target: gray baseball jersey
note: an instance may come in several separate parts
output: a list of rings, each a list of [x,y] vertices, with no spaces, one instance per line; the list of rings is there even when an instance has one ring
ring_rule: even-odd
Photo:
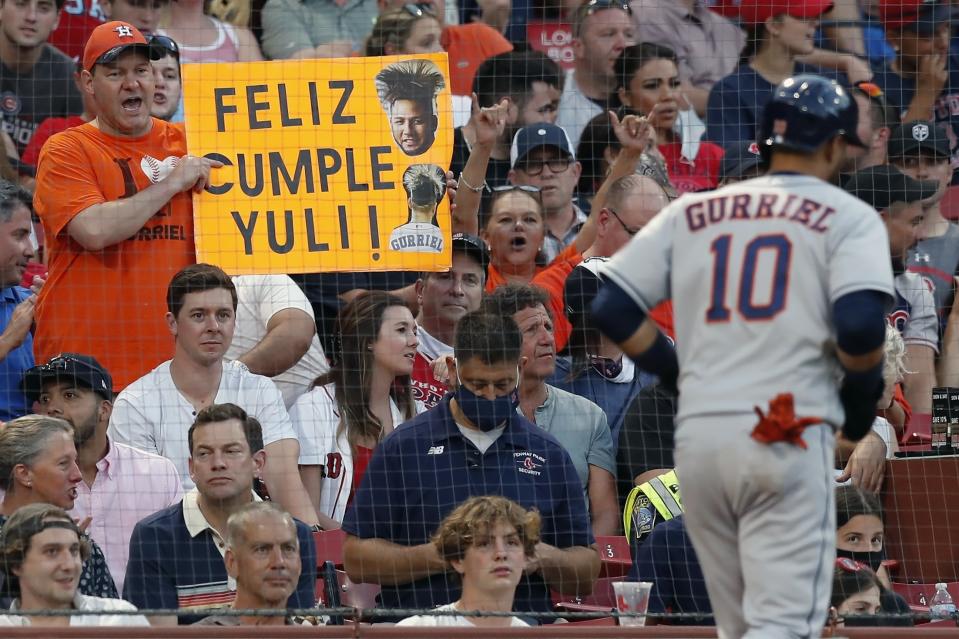
[[[773,174],[707,193],[686,195],[666,208],[611,260],[605,273],[647,311],[667,297],[673,300],[680,371],[675,460],[682,491],[688,531],[702,568],[720,636],[750,639],[819,637],[826,618],[835,550],[834,482],[831,475],[835,441],[832,429],[822,423],[804,430],[802,447],[787,442],[761,443],[750,435],[757,423],[754,406],[766,410],[771,399],[782,393],[793,393],[798,416],[817,416],[836,426],[844,421],[838,394],[832,302],[857,290],[878,290],[891,298],[894,291],[888,237],[879,215],[863,202],[815,177]]]
[[[933,290],[927,280],[919,274],[911,272],[905,272],[897,275],[894,280],[896,296],[896,305],[888,318],[890,324],[900,332],[906,344],[918,344],[928,346],[938,353],[939,347],[939,323]]]
[[[844,419],[835,383],[838,374],[830,305],[842,295],[867,288],[894,295],[888,239],[879,215],[862,201],[816,178],[798,175],[777,175],[758,178],[708,193],[686,195],[665,209],[610,261],[605,273],[647,311],[666,298],[672,298],[681,375],[678,419],[694,415],[752,411],[754,406],[764,406],[778,393],[793,392],[798,414],[819,416],[838,426]]]

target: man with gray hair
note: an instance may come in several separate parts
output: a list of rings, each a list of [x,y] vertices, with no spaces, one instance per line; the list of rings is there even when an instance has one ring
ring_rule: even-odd
[[[230,609],[237,610],[283,609],[287,607],[287,601],[296,589],[301,572],[300,551],[296,525],[291,515],[271,502],[253,502],[234,512],[227,521],[227,535],[224,562],[229,575],[236,583],[236,595]],[[287,616],[211,615],[199,621],[198,625],[233,626],[240,625],[310,625],[301,619]]]
[[[36,295],[43,283],[41,278],[35,276],[32,291],[19,285],[28,264],[35,254],[34,239],[32,235],[32,199],[29,193],[21,187],[8,181],[0,179],[0,420],[5,422],[30,412],[26,397],[19,386],[24,372],[34,365],[33,344],[31,329],[33,324]]]

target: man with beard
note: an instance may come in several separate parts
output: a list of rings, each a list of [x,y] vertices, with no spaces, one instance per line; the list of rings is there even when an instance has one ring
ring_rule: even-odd
[[[922,237],[924,213],[922,203],[936,194],[939,186],[937,181],[920,181],[912,179],[891,165],[881,165],[854,173],[844,185],[845,190],[874,207],[879,213],[887,229],[893,271],[895,276],[895,306],[887,320],[901,333],[906,346],[904,367],[907,372],[903,381],[905,397],[915,413],[930,413],[932,388],[936,386],[935,358],[939,351],[938,322],[934,295],[918,273],[907,271],[905,265],[907,254]]]
[[[541,52],[507,52],[490,58],[479,66],[472,86],[480,108],[488,108],[499,104],[504,97],[509,100],[505,126],[492,148],[486,172],[486,184],[491,188],[505,185],[510,168],[510,146],[516,131],[523,127],[543,122],[554,123],[556,119],[562,86],[562,76],[558,65]],[[459,178],[477,141],[478,110],[467,124],[454,130],[453,152],[450,170]]]
[[[26,371],[23,378],[23,388],[30,403],[36,402],[36,413],[66,420],[73,426],[77,460],[83,480],[77,486],[77,497],[70,514],[80,521],[90,520],[86,530],[103,550],[108,566],[119,591],[121,591],[129,553],[129,541],[136,523],[147,516],[179,501],[183,497],[177,469],[170,460],[108,439],[107,428],[113,405],[112,379],[96,359],[88,355],[64,353]]]

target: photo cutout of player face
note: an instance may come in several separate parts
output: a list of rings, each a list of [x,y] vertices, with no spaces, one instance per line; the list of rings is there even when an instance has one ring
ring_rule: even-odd
[[[411,60],[394,63],[381,70],[374,79],[379,101],[387,116],[392,136],[397,147],[409,157],[424,154],[433,144],[438,126],[436,99],[445,86],[445,80],[439,68],[429,60]]]
[[[395,228],[391,233],[390,246],[395,250],[407,252],[441,252],[443,248],[443,233],[438,224],[436,217],[438,206],[446,194],[445,173],[441,167],[431,164],[414,164],[407,168],[403,176],[403,186],[407,196],[409,215],[407,222]]]

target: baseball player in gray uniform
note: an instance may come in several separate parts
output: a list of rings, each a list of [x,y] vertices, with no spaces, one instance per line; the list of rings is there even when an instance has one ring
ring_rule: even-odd
[[[857,441],[869,430],[882,389],[881,373],[886,311],[894,295],[887,236],[877,211],[831,184],[844,160],[848,145],[863,145],[856,135],[858,113],[855,101],[835,81],[804,74],[786,80],[775,89],[761,120],[759,143],[770,174],[711,192],[684,196],[665,209],[610,261],[604,275],[606,282],[592,308],[598,325],[641,366],[680,390],[674,451],[689,533],[702,566],[720,637],[779,638],[819,637],[827,615],[835,547],[833,463],[836,427]],[[668,297],[675,307],[676,350],[647,317],[649,310]]]

